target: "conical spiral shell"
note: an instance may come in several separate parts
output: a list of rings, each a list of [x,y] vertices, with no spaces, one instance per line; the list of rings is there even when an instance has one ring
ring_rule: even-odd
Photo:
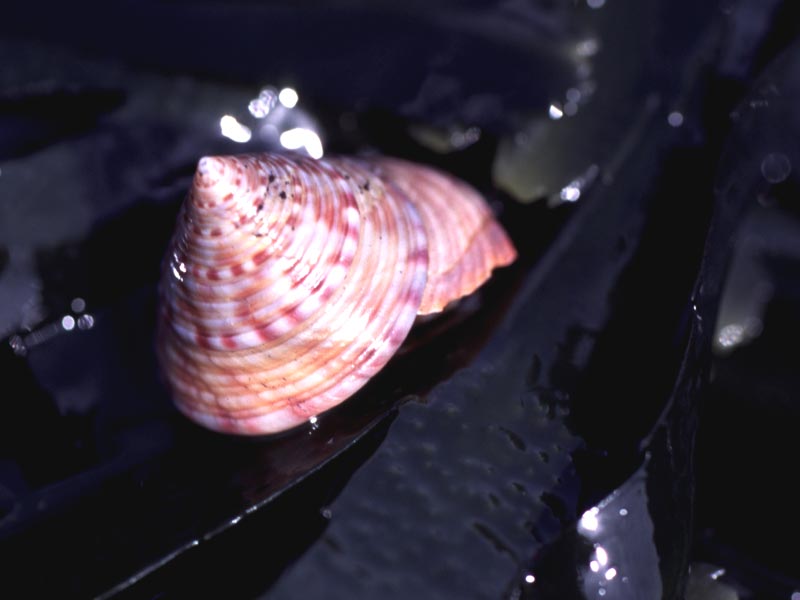
[[[158,354],[177,407],[193,420],[213,430],[252,435],[278,432],[295,426],[348,398],[386,364],[406,337],[417,314],[433,313],[479,286],[495,267],[511,263],[515,250],[477,192],[450,177],[426,167],[387,158],[368,161],[344,158],[322,160],[264,154],[251,156],[207,157],[200,160],[193,185],[182,209],[162,273]]]

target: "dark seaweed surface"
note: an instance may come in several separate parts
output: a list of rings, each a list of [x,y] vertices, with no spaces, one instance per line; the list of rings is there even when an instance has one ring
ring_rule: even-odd
[[[799,537],[791,485],[797,461],[798,385],[793,346],[799,335],[800,22],[787,1],[534,0],[514,2],[368,3],[152,2],[5,7],[0,27],[0,361],[5,409],[0,424],[0,597],[451,598],[791,598],[800,588],[797,558],[786,550]],[[159,379],[152,343],[159,267],[183,195],[200,155],[278,149],[277,139],[247,114],[247,103],[266,85],[297,88],[301,103],[288,115],[321,131],[327,153],[384,152],[436,165],[466,179],[486,194],[519,249],[519,260],[449,314],[418,326],[390,364],[354,397],[308,426],[273,438],[237,439],[200,430],[175,412]],[[220,135],[220,117],[231,113],[258,133],[241,144]],[[520,203],[500,177],[496,157],[513,170],[533,203]],[[477,131],[472,144],[430,142]]]

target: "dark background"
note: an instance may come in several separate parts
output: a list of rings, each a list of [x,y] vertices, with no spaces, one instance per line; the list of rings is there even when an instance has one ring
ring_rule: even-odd
[[[397,3],[213,2],[29,3],[4,8],[0,27],[0,365],[5,410],[0,423],[0,580],[3,597],[450,598],[789,598],[800,589],[793,483],[798,457],[798,211],[800,159],[800,21],[788,1],[693,2],[649,0]],[[328,153],[382,152],[439,166],[469,181],[486,195],[520,251],[520,259],[456,311],[416,328],[402,352],[367,387],[312,426],[272,438],[242,440],[200,431],[175,412],[159,379],[152,338],[160,261],[197,160],[204,154],[280,150],[277,131],[297,125],[318,130]],[[264,86],[296,88],[299,107],[257,121],[246,108]],[[219,120],[228,113],[256,132],[241,144],[221,136]]]

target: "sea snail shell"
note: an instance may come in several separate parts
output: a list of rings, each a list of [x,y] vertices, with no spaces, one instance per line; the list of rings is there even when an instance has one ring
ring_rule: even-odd
[[[298,156],[261,154],[202,158],[165,259],[160,289],[158,355],[177,407],[193,421],[216,431],[253,435],[273,433],[293,427],[345,400],[382,368],[405,339],[417,315],[439,312],[450,302],[472,292],[486,280],[494,268],[512,263],[517,252],[480,195],[466,184],[431,168],[389,158],[315,160]]]

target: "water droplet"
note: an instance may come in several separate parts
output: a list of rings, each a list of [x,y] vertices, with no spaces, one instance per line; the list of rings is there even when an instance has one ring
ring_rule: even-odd
[[[575,46],[575,51],[578,56],[584,58],[592,56],[598,52],[600,48],[599,40],[595,38],[588,38],[581,41]]]
[[[273,88],[268,87],[261,90],[258,97],[249,103],[248,108],[250,114],[256,118],[265,118],[277,104],[279,100],[279,93]]]
[[[299,97],[296,91],[292,88],[287,87],[281,90],[278,96],[280,103],[287,108],[293,108],[298,104]]]
[[[577,201],[580,197],[581,193],[580,187],[571,183],[560,191],[560,196],[561,200],[568,202],[573,202]]]
[[[250,128],[242,124],[234,117],[230,115],[224,115],[220,120],[220,130],[222,135],[227,138],[239,143],[246,143],[251,139],[252,135]]]
[[[566,97],[568,101],[576,103],[580,101],[582,95],[580,90],[576,88],[569,88],[566,92]]]
[[[683,124],[684,120],[683,114],[677,111],[673,111],[668,115],[667,120],[669,125],[676,128],[681,126]]]
[[[17,356],[25,356],[28,350],[27,346],[21,336],[15,335],[10,338],[9,343],[12,350]]]
[[[86,304],[84,300],[79,297],[75,297],[71,302],[71,307],[72,311],[76,313],[80,313],[85,310]]]
[[[568,116],[574,116],[578,111],[578,106],[576,102],[569,101],[564,104],[564,114]]]
[[[597,517],[599,513],[599,507],[592,507],[592,508],[583,513],[579,524],[582,529],[589,531],[596,531],[599,526],[599,521]]]
[[[722,347],[731,348],[741,343],[744,335],[744,327],[739,324],[730,324],[723,327],[718,334],[718,342]]]
[[[78,328],[82,330],[86,330],[91,329],[94,325],[94,317],[89,314],[85,314],[80,316],[77,320],[77,324]]]
[[[313,416],[309,418],[309,434],[312,434],[319,429],[319,421],[317,416]]]
[[[775,184],[782,182],[787,178],[791,171],[791,164],[787,156],[781,153],[769,153],[763,160],[761,164],[761,173],[768,182]]]

